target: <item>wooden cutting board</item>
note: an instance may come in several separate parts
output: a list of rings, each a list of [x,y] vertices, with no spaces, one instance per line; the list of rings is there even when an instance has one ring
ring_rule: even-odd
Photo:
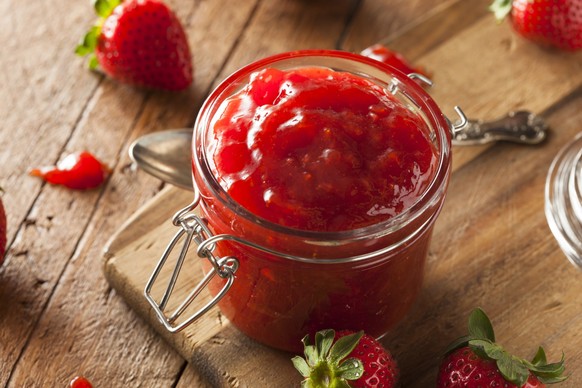
[[[500,332],[499,338],[511,343],[510,349],[531,353],[541,341],[550,348],[550,357],[559,358],[562,349],[566,350],[570,365],[582,366],[582,307],[582,278],[567,262],[546,227],[543,212],[543,185],[547,169],[557,150],[580,130],[581,114],[582,56],[544,50],[520,40],[504,25],[497,25],[488,17],[478,17],[467,27],[459,28],[465,1],[425,21],[387,44],[395,48],[411,44],[432,29],[450,26],[450,36],[416,61],[432,71],[435,85],[431,93],[447,115],[454,121],[453,105],[460,105],[469,117],[494,119],[512,110],[527,109],[543,114],[556,128],[547,143],[536,147],[506,145],[454,148],[454,172],[446,205],[437,223],[431,248],[423,295],[407,319],[383,340],[396,355],[403,369],[403,386],[426,387],[432,386],[441,351],[448,342],[464,333],[466,317],[473,306],[481,305],[487,310]],[[248,339],[231,326],[216,308],[180,333],[170,335],[158,321],[143,295],[145,285],[163,250],[177,230],[170,222],[172,214],[191,201],[193,193],[168,187],[141,209],[110,240],[104,254],[104,274],[117,293],[183,356],[201,370],[213,386],[298,386],[299,377],[289,362],[290,355],[267,348]],[[183,275],[174,292],[174,298],[183,299],[202,276],[196,257],[189,257],[182,271]],[[574,374],[564,386],[582,386],[582,377]],[[191,306],[195,310],[209,300],[205,294]],[[170,273],[165,270],[157,284],[166,284]],[[539,321],[525,319],[535,311]],[[530,344],[525,338],[528,331],[534,342]],[[550,277],[559,277],[560,281],[549,281]]]

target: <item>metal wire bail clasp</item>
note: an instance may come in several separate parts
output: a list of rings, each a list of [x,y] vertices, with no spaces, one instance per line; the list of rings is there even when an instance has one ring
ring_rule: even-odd
[[[164,325],[167,330],[174,333],[180,331],[203,315],[210,309],[228,292],[234,281],[234,275],[238,268],[239,263],[237,259],[233,257],[216,258],[213,252],[217,243],[205,244],[213,235],[207,226],[204,220],[192,212],[199,202],[199,196],[197,192],[194,201],[188,206],[177,212],[173,218],[173,225],[181,227],[167,246],[146,285],[144,292],[146,298],[155,311],[158,318]],[[212,268],[189,294],[171,314],[167,315],[165,311],[175,286],[192,241],[198,245],[197,254],[199,258],[205,258],[212,264]],[[219,293],[192,315],[180,323],[176,323],[177,320],[214,277],[216,275],[227,280]],[[151,293],[153,286],[174,249],[183,238],[183,244],[164,293],[159,302],[154,299]]]
[[[449,122],[451,133],[454,138],[458,133],[459,133],[463,131],[469,124],[469,121],[466,116],[462,109],[458,106],[454,106],[454,109],[458,116],[459,116],[459,120],[454,123]]]

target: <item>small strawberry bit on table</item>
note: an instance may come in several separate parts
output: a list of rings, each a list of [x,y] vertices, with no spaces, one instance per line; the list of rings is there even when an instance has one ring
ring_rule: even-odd
[[[111,171],[107,165],[101,162],[94,156],[90,152],[84,152],[76,153],[69,155],[59,162],[56,167],[50,166],[30,170],[30,176],[39,177],[52,184],[62,185],[71,189],[81,190],[92,189],[100,186],[107,178],[110,175]]]
[[[513,28],[519,35],[535,43],[545,46],[551,46],[562,50],[573,51],[582,49],[582,3],[578,0],[494,0],[490,7],[499,22],[509,16]]]
[[[385,64],[393,67],[407,75],[413,73],[421,74],[428,78],[431,78],[426,71],[420,67],[416,67],[409,63],[407,59],[401,54],[395,51],[390,50],[389,48],[381,44],[376,44],[367,48],[360,53],[362,55],[369,58],[374,59]]]
[[[90,30],[76,49],[76,53],[81,56],[90,55],[89,67],[94,70],[99,66],[104,73],[122,82],[141,87],[176,91],[188,88],[193,79],[193,69],[190,49],[184,29],[175,14],[162,2],[158,0],[96,0],[94,9],[101,18]]]
[[[71,380],[71,381],[69,385],[69,388],[93,388],[93,387],[89,380],[82,376],[78,376]]]
[[[495,337],[492,325],[486,314],[480,309],[474,309],[469,318],[469,335],[461,338],[454,342],[449,348],[449,352],[441,364],[437,379],[437,388],[450,388],[461,387],[466,388],[489,387],[524,388],[546,387],[546,384],[558,383],[568,378],[562,374],[565,368],[563,355],[559,362],[548,364],[544,349],[540,346],[537,353],[531,362],[511,355],[495,342]]]
[[[324,330],[316,333],[314,345],[310,344],[309,335],[303,338],[305,358],[297,356],[292,359],[294,366],[305,378],[302,383],[302,387],[309,388],[331,387],[338,388],[379,387],[390,388],[396,386],[399,372],[395,361],[390,353],[376,340],[363,332],[341,331],[337,333],[333,330]]]

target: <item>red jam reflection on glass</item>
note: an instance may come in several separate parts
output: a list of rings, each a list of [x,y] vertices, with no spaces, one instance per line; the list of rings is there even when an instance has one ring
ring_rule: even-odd
[[[420,291],[432,226],[442,204],[450,170],[450,135],[446,121],[430,97],[412,81],[401,74],[392,74],[389,67],[358,55],[332,51],[291,53],[269,58],[244,68],[229,78],[209,97],[196,124],[193,163],[195,183],[201,194],[200,211],[214,233],[234,235],[254,244],[277,251],[280,255],[266,253],[244,244],[222,241],[216,246],[215,255],[236,257],[240,263],[233,286],[219,304],[222,313],[237,327],[252,338],[271,346],[298,352],[302,336],[325,328],[363,330],[374,336],[381,336],[403,318]],[[223,281],[216,279],[208,285],[214,295],[220,290]]]

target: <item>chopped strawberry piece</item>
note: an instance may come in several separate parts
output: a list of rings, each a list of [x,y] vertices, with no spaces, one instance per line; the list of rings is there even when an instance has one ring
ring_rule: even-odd
[[[111,172],[108,166],[100,161],[89,152],[82,152],[69,155],[56,165],[33,169],[29,172],[31,176],[39,177],[52,184],[62,185],[71,189],[80,190],[92,189],[98,187],[104,182]]]
[[[86,378],[82,376],[77,376],[70,382],[69,387],[70,388],[93,388],[93,386],[90,381]]]

